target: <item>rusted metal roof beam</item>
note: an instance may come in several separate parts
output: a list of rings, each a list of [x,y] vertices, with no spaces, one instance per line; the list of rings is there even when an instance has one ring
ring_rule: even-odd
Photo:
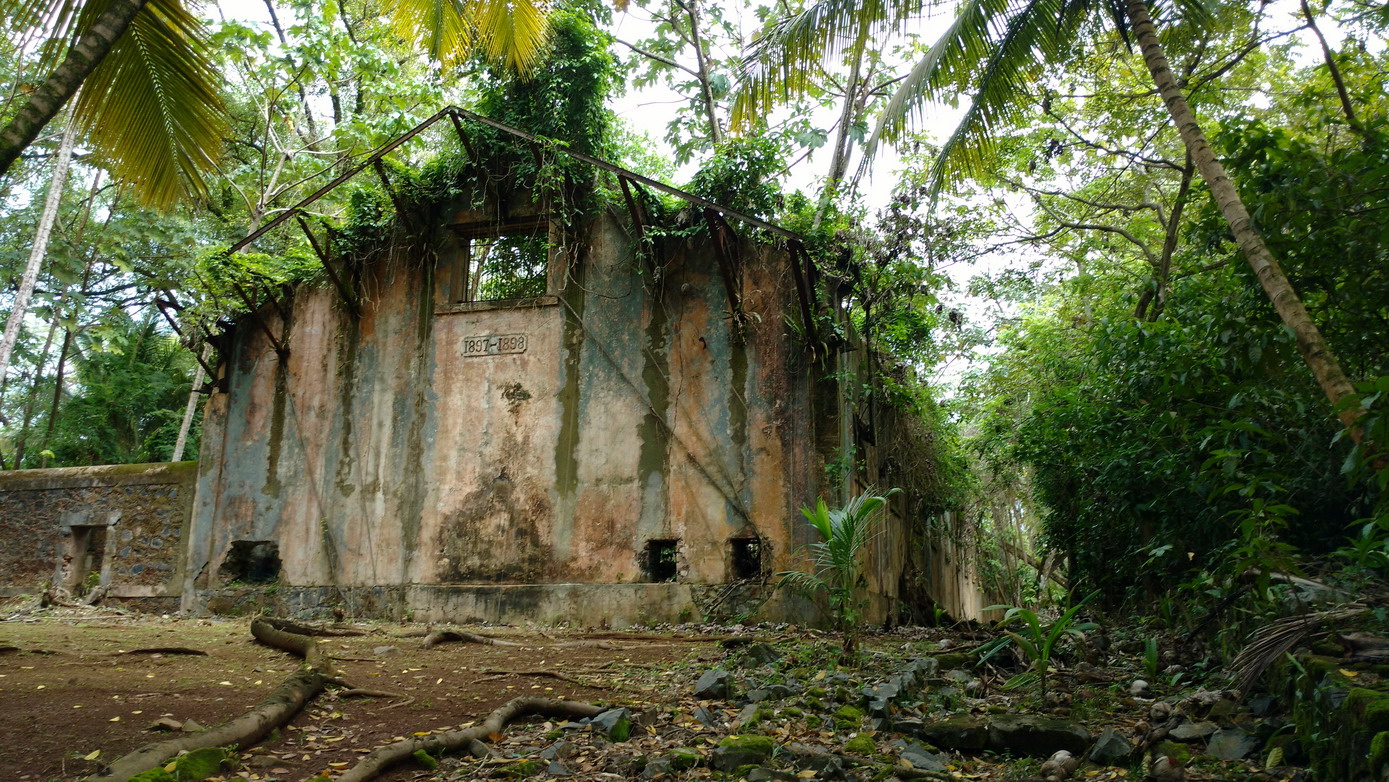
[[[451,117],[455,122],[455,128],[461,132],[461,124],[456,122],[460,118],[477,122],[534,144],[544,143],[542,138],[506,124],[461,108],[451,106],[445,108],[405,133],[380,147],[361,162],[344,172],[230,247],[227,254],[237,252],[289,219],[298,211],[310,205],[369,166],[373,166],[385,156],[445,117]],[[574,159],[588,164],[704,208],[711,209],[745,224],[767,231],[784,239],[799,241],[801,237],[796,233],[761,219],[718,204],[681,189],[622,168],[609,162],[572,150],[561,148],[562,153]]]
[[[618,177],[625,201],[631,216],[638,241],[643,241],[645,237],[644,215],[640,204],[634,197],[632,189],[635,185],[626,176],[620,175]]]
[[[710,228],[711,240],[715,249],[715,254],[719,262],[721,275],[727,294],[731,313],[737,322],[741,322],[742,312],[741,287],[741,267],[730,239],[733,231],[715,208],[704,208],[703,215]]]
[[[568,149],[560,149],[563,153],[572,158],[617,175],[626,177],[633,181],[662,192],[675,196],[692,204],[717,211],[740,222],[765,230],[787,240],[801,240],[800,235],[769,222],[737,211],[705,199],[687,191],[654,180],[600,159]],[[444,111],[453,111],[462,117],[497,129],[509,134],[528,141],[540,143],[542,138],[484,116],[461,108],[452,107]]]
[[[331,280],[343,301],[353,316],[360,317],[360,308],[355,295],[346,285],[333,266],[329,256],[319,243],[302,213],[296,212],[295,217],[308,240],[312,248]]]

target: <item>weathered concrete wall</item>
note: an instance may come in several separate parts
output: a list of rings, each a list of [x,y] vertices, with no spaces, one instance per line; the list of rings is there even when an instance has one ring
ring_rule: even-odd
[[[240,323],[225,372],[228,392],[214,395],[206,412],[194,532],[188,538],[187,608],[228,584],[227,562],[236,541],[274,541],[280,555],[279,586],[357,588],[408,585],[473,585],[442,600],[416,588],[403,591],[404,610],[441,619],[499,615],[481,585],[631,584],[642,580],[647,541],[676,541],[678,583],[697,585],[734,581],[733,539],[756,540],[763,576],[795,566],[792,551],[809,540],[797,510],[819,491],[820,454],[796,443],[813,442],[809,377],[784,331],[795,293],[785,252],[745,242],[739,249],[746,326],[735,327],[715,254],[707,244],[660,247],[651,258],[634,258],[629,234],[615,218],[598,218],[559,255],[550,296],[510,303],[436,304],[435,267],[418,249],[399,249],[364,271],[361,318],[350,316],[331,290],[302,287],[281,311],[267,306],[260,317],[289,347],[288,357],[278,356],[258,325]],[[611,614],[667,620],[703,611],[692,591],[643,589],[621,591],[632,604]],[[593,590],[507,590],[512,617],[534,597],[532,618],[590,607]],[[503,337],[503,351],[478,352],[476,338]]]
[[[182,554],[193,504],[196,463],[183,462],[0,472],[0,594],[15,594],[37,590],[47,581],[85,589],[95,581],[107,586],[110,597],[146,600],[159,609],[173,607],[168,601],[179,596],[183,581]],[[64,554],[72,557],[65,567]]]

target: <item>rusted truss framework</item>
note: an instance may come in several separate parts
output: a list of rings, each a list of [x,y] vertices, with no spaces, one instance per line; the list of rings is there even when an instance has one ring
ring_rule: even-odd
[[[729,220],[772,234],[786,242],[807,333],[814,332],[816,268],[799,235],[779,226],[605,161],[576,151],[560,148],[559,153],[617,176],[639,241],[646,236],[646,214],[634,192],[644,187],[673,196],[701,209],[714,241],[733,316],[741,316],[741,302],[737,282],[740,264],[736,251],[737,241]],[[396,208],[400,220],[408,217],[382,163],[387,155],[442,120],[449,119],[470,159],[476,160],[474,145],[465,130],[464,121],[485,125],[526,142],[539,162],[545,140],[525,131],[459,107],[449,106],[378,148],[350,168],[227,248],[227,255],[237,253],[291,219],[298,223],[338,294],[351,314],[360,315],[360,303],[346,269],[335,266],[332,256],[332,228],[325,226],[322,240],[314,233],[307,208],[369,167],[376,172]],[[238,283],[233,283],[234,290],[282,359],[288,352],[288,345],[276,335],[260,315],[253,294]],[[171,291],[165,291],[160,310],[174,323],[166,307],[176,312],[181,308]],[[256,294],[267,295],[277,308],[283,306],[273,290],[263,291],[257,286]]]

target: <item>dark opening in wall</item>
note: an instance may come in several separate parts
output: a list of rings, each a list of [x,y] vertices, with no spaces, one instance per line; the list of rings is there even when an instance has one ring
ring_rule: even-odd
[[[218,571],[223,583],[238,582],[249,584],[263,584],[272,583],[278,580],[281,566],[277,543],[270,541],[233,541],[226,557]]]
[[[730,540],[732,576],[736,580],[759,579],[762,575],[762,541],[758,538],[736,538]]]
[[[677,574],[677,540],[649,540],[646,546],[644,567],[647,581],[656,583],[667,582],[675,582]]]
[[[61,570],[62,585],[76,596],[83,596],[98,584],[102,570],[108,529],[106,525],[72,525],[71,536],[68,540]]]

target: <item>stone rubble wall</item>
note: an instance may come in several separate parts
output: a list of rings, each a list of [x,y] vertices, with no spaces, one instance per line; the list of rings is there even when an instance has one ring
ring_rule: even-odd
[[[184,550],[197,476],[197,462],[184,462],[46,469],[0,472],[0,595],[38,592],[46,582],[63,580],[63,554],[74,553],[75,535],[95,534],[96,545],[89,580],[108,587],[109,597],[131,599],[160,599],[177,596],[182,586]]]

